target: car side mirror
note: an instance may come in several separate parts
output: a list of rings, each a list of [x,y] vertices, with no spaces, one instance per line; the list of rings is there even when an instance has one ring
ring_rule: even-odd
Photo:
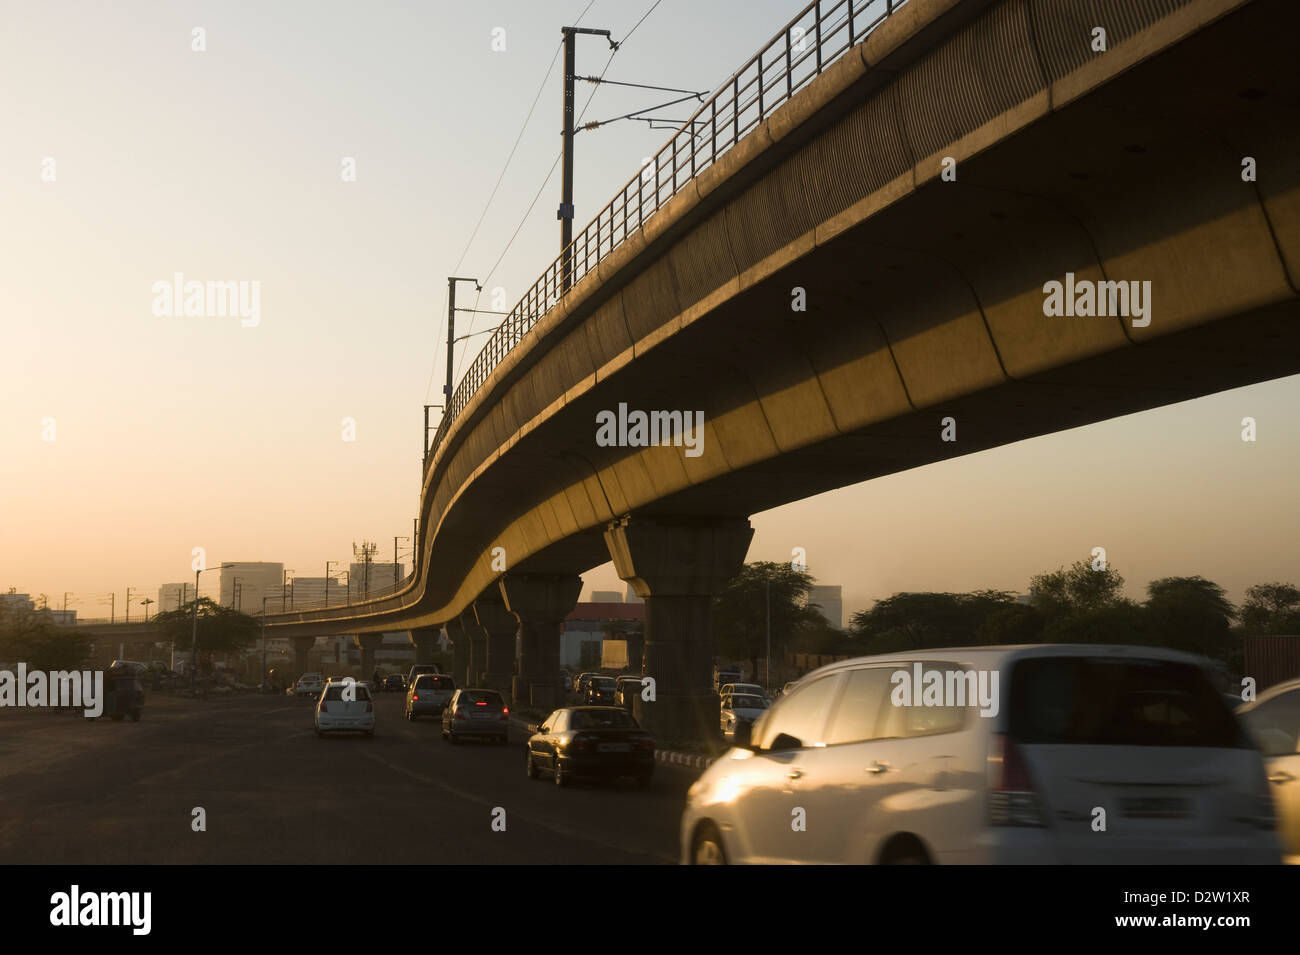
[[[779,733],[773,740],[769,750],[774,751],[779,751],[797,749],[804,747],[802,741],[785,733]]]

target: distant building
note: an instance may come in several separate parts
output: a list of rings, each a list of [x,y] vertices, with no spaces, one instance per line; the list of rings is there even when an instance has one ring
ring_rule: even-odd
[[[405,574],[405,566],[399,563],[371,561],[368,566],[363,562],[354,562],[349,565],[348,576],[348,588],[352,602],[359,602],[371,596],[393,592],[395,579],[399,586]]]
[[[193,584],[189,582],[164,584],[158,587],[156,612],[165,612],[178,610],[193,597]]]
[[[626,587],[626,594],[623,602],[630,603],[641,604],[644,602],[639,596],[637,596],[630,582]]]
[[[29,594],[23,593],[10,593],[0,594],[0,602],[4,602],[6,609],[31,611],[35,609],[35,604],[31,599]]]
[[[283,604],[284,609],[324,607],[326,594],[324,577],[295,577],[290,579],[288,591],[283,600],[273,600],[268,602],[268,608],[273,607],[279,608]],[[349,590],[341,579],[330,577],[328,591],[329,605],[346,605],[349,601]]]
[[[73,610],[57,610],[51,609],[47,611],[50,615],[56,626],[76,626],[77,611]]]
[[[619,601],[607,602],[579,602],[565,620],[565,629],[561,636],[561,665],[585,669],[599,669],[602,655],[601,645],[606,638],[605,621],[610,620],[645,621],[645,604],[639,601],[635,604]]]
[[[809,603],[818,605],[822,615],[833,628],[843,630],[842,586],[838,585],[815,585],[810,590],[808,598]]]
[[[618,591],[593,591],[591,595],[591,602],[596,603],[623,603],[623,594]]]
[[[278,605],[280,599],[283,577],[283,564],[276,562],[231,562],[222,564],[220,582],[220,605],[237,610],[249,615],[261,614],[263,597],[273,598]],[[268,611],[271,604],[268,599]]]

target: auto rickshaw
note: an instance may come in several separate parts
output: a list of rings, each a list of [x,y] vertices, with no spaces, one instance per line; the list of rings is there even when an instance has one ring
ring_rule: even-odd
[[[133,722],[138,722],[141,716],[144,700],[144,690],[139,672],[131,668],[112,668],[105,675],[105,704],[104,711],[114,721],[120,721],[128,715]]]

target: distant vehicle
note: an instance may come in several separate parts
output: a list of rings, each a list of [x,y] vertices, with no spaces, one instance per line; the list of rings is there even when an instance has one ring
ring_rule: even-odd
[[[720,724],[724,737],[733,738],[739,727],[750,726],[765,713],[769,705],[765,697],[759,695],[730,693],[722,698],[720,708]]]
[[[406,677],[405,686],[408,687],[413,683],[418,675],[429,673],[438,674],[442,672],[439,666],[435,664],[416,664],[411,667]]]
[[[1240,706],[1236,712],[1262,753],[1278,821],[1278,830],[1286,862],[1293,864],[1300,862],[1300,742],[1300,680],[1291,680],[1274,686],[1262,692],[1257,700]]]
[[[443,711],[442,718],[442,738],[454,744],[467,737],[486,737],[502,744],[508,743],[509,711],[500,693],[487,689],[470,688],[456,690]]]
[[[363,683],[357,683],[350,694],[346,692],[348,688],[340,682],[333,682],[324,688],[316,704],[315,719],[315,730],[318,737],[333,732],[360,732],[369,737],[373,737],[375,729],[375,717],[372,697],[369,687]],[[345,700],[345,694],[353,698]]]
[[[680,832],[681,861],[702,864],[791,862],[821,864],[975,863],[1084,864],[1276,864],[1282,857],[1263,759],[1195,656],[1152,646],[1061,645],[923,650],[840,661],[809,674],[755,723],[747,743],[739,732],[735,747],[712,764],[689,790]],[[896,705],[897,673],[938,672],[945,695],[939,706],[915,696],[909,705]],[[792,832],[788,819],[794,805],[823,821],[816,831]],[[1106,808],[1109,826],[1103,839],[1092,829],[1096,806]]]
[[[761,696],[770,703],[771,701],[770,695],[766,689],[758,684],[748,683],[730,683],[722,686],[719,690],[719,695],[724,696],[731,694],[744,694]]]
[[[643,690],[643,676],[625,674],[616,678],[613,703],[627,710],[631,708],[636,698]]]
[[[138,675],[144,675],[149,671],[150,665],[144,662],[124,660],[113,660],[110,664],[109,671],[116,670],[123,672],[127,671],[136,673]]]
[[[570,693],[573,689],[574,683],[572,675],[567,671],[563,671],[561,675],[561,679],[563,690]]]
[[[625,710],[614,707],[583,707],[559,708],[550,715],[528,741],[526,755],[526,774],[531,779],[537,779],[540,772],[548,772],[558,786],[566,786],[572,777],[633,777],[642,788],[651,784],[654,768],[654,740]]]
[[[114,721],[120,721],[128,715],[133,722],[138,722],[141,717],[144,700],[144,692],[140,673],[136,666],[120,662],[106,671],[103,691],[105,696],[103,712]]]
[[[456,688],[452,677],[439,674],[422,674],[417,677],[414,685],[407,690],[404,713],[407,720],[412,721],[422,716],[436,716],[441,715],[454,694]]]
[[[578,677],[575,686],[577,692],[581,695],[585,695],[589,683],[592,678],[601,675],[595,671],[583,671]]]
[[[615,700],[616,682],[614,678],[601,676],[594,676],[589,679],[583,698],[586,705],[613,704]]]
[[[782,696],[792,691],[798,683],[798,681],[792,681],[786,683],[780,690],[778,695]]]
[[[714,668],[714,690],[719,692],[724,685],[735,683],[743,680],[743,671],[740,667],[731,665],[721,665]]]
[[[386,691],[392,692],[401,691],[405,691],[406,687],[405,680],[401,674],[391,674],[384,678],[382,688]]]
[[[327,684],[341,683],[345,681],[348,677],[340,676],[329,676],[326,681]]]
[[[294,686],[294,696],[301,696],[318,697],[325,686],[325,682],[320,672],[309,672],[302,675]]]

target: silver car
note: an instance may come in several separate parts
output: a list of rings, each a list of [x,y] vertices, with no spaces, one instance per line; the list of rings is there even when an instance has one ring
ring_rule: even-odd
[[[1257,700],[1240,706],[1236,712],[1261,750],[1277,814],[1285,859],[1290,864],[1300,863],[1300,730],[1300,680],[1293,680],[1269,688],[1262,693]]]
[[[440,716],[452,697],[456,689],[453,678],[449,675],[433,674],[424,674],[417,676],[415,683],[407,689],[405,703],[404,715],[409,722],[424,716]]]

